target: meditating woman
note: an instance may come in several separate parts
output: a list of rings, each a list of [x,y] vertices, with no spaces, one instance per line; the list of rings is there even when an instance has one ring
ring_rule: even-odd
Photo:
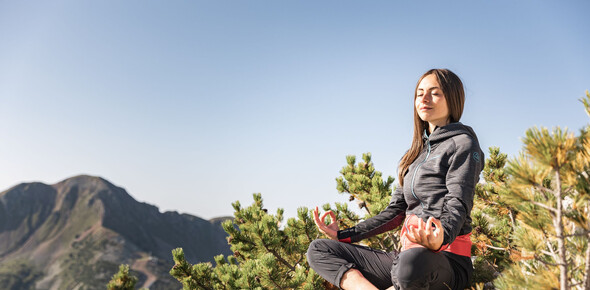
[[[414,97],[414,129],[412,145],[401,159],[398,170],[399,185],[392,194],[391,202],[381,213],[350,228],[340,230],[337,222],[326,225],[325,218],[329,215],[332,221],[336,221],[335,213],[328,211],[320,216],[317,207],[314,212],[315,223],[320,231],[330,238],[314,240],[310,245],[307,254],[309,265],[320,275],[334,285],[344,289],[385,289],[391,287],[398,289],[463,289],[468,286],[473,269],[470,257],[471,211],[473,205],[474,189],[484,164],[484,155],[481,150],[475,133],[471,128],[459,122],[463,110],[465,97],[462,82],[456,74],[446,69],[433,69],[426,72],[418,81]],[[359,245],[352,244],[366,238],[395,229],[402,224],[400,234],[402,246],[401,252],[386,252]]]

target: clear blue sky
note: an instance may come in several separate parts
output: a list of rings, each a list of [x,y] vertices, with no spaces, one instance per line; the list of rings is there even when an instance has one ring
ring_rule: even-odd
[[[136,199],[158,206],[162,210],[175,210],[207,218],[233,214],[232,201],[250,204],[252,192],[261,192],[270,211],[282,206],[288,216],[295,216],[296,208],[344,200],[335,190],[335,180],[345,162],[345,155],[372,152],[375,166],[386,175],[395,175],[398,161],[410,144],[413,90],[418,77],[431,67],[450,68],[464,80],[467,98],[462,122],[474,128],[486,153],[489,146],[497,146],[513,157],[520,149],[525,129],[534,126],[563,126],[575,132],[590,121],[578,100],[590,87],[590,3],[586,1],[216,1],[0,1],[0,191],[22,182],[39,181],[52,184],[78,174],[98,175],[126,189]]]

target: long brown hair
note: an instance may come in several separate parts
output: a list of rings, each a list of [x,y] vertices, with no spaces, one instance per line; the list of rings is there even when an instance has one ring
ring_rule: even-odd
[[[414,130],[412,144],[410,148],[401,159],[398,171],[398,181],[403,187],[403,177],[407,174],[409,166],[414,162],[424,147],[423,136],[424,132],[428,127],[428,123],[420,119],[415,107],[415,102],[417,95],[417,90],[420,83],[427,75],[435,75],[437,79],[447,103],[449,111],[449,119],[450,123],[457,122],[460,120],[464,106],[465,96],[462,82],[458,76],[448,69],[431,69],[422,75],[418,81],[414,93],[414,100],[413,104],[414,110]]]

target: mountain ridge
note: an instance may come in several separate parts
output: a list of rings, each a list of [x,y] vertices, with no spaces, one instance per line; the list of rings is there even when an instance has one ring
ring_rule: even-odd
[[[213,261],[213,257],[218,254],[230,255],[225,232],[221,229],[220,222],[231,217],[223,217],[207,220],[189,214],[172,211],[160,212],[156,206],[137,201],[122,188],[101,177],[86,175],[78,175],[50,185],[39,182],[22,183],[0,193],[0,263],[23,263],[42,274],[35,280],[34,288],[51,289],[67,289],[84,286],[89,289],[103,289],[106,282],[116,271],[119,264],[124,263],[131,265],[131,269],[137,271],[140,277],[140,285],[154,289],[169,289],[177,286],[168,274],[172,262],[171,249],[182,246],[190,262],[202,262]],[[0,274],[0,287],[3,281]]]

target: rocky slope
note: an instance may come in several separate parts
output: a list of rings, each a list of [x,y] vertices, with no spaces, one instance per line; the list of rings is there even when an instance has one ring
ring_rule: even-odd
[[[221,229],[219,219],[208,221],[191,215],[174,212],[160,213],[157,207],[136,201],[122,188],[115,186],[103,178],[83,175],[70,178],[53,185],[38,183],[21,184],[0,193],[0,288],[18,287],[14,289],[103,289],[110,278],[118,269],[118,265],[124,263],[130,265],[133,273],[140,278],[138,285],[152,289],[178,289],[181,285],[167,274],[173,264],[171,250],[177,247],[183,247],[187,259],[192,262],[211,261],[216,254],[230,254],[225,232]]]

